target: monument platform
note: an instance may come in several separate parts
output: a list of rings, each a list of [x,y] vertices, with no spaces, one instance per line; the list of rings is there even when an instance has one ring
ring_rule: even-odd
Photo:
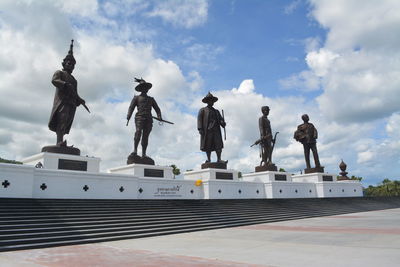
[[[23,160],[24,165],[19,165],[0,163],[0,196],[8,198],[43,198],[66,199],[215,199],[302,198],[349,197],[362,197],[362,184],[358,181],[336,181],[336,175],[320,173],[297,175],[292,175],[286,172],[278,172],[270,171],[245,174],[240,179],[238,170],[210,168],[185,172],[184,179],[174,179],[172,167],[141,164],[133,164],[109,169],[108,172],[100,172],[100,158],[43,152]]]

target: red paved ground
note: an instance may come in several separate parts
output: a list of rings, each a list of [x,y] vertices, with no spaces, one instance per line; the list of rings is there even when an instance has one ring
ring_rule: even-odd
[[[225,261],[209,259],[198,257],[182,256],[176,255],[160,254],[144,250],[139,250],[111,247],[104,244],[91,244],[87,245],[69,246],[62,247],[33,250],[20,251],[12,252],[15,263],[18,262],[22,265],[14,265],[17,266],[32,266],[61,267],[93,267],[97,266],[106,267],[129,267],[133,266],[138,267],[178,267],[182,266],[189,267],[202,267],[206,266],[211,267],[248,267],[266,267],[266,265],[259,265],[239,263],[230,261]],[[0,262],[0,266],[3,266]]]

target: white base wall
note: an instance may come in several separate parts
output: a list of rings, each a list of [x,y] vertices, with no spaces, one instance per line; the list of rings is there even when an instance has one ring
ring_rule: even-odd
[[[204,199],[204,191],[202,185],[196,186],[194,181],[176,180],[168,180],[156,178],[139,178],[138,181],[137,198],[140,199]]]
[[[237,180],[237,171],[228,170],[208,169],[189,172],[189,176],[182,180],[138,176],[130,173],[141,168],[129,166],[120,167],[116,172],[108,173],[100,173],[81,171],[57,170],[42,168],[36,168],[31,165],[17,165],[0,163],[0,197],[21,198],[37,198],[104,199],[227,199],[272,198],[358,197],[363,195],[361,182],[355,181],[311,182],[320,179],[318,176],[306,176],[307,182],[301,181],[305,177],[299,178],[292,177],[294,181],[279,181],[273,180],[274,172],[266,173],[263,177],[244,175],[244,180]],[[217,171],[225,171],[233,176],[234,180],[214,179]],[[157,168],[166,168],[170,167],[153,166]],[[202,180],[200,184],[198,180]]]
[[[211,180],[203,182],[204,190],[204,199],[243,199],[262,198],[266,197],[265,191],[263,183],[259,183],[238,181],[227,181]]]
[[[269,182],[265,184],[265,190],[268,198],[313,198],[317,197],[317,192],[314,183],[286,182]]]
[[[327,182],[316,183],[317,197],[323,198],[332,197],[362,197],[363,195],[363,190],[362,185],[359,181],[355,181],[351,180],[349,181]]]

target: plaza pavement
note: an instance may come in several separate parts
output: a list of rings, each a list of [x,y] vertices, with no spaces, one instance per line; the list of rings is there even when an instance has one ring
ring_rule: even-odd
[[[400,208],[384,210],[288,221],[206,231],[102,243],[0,253],[0,267],[39,267],[74,267],[103,266],[122,267],[126,266],[149,267],[157,266],[170,267],[186,266],[193,267],[207,266],[211,267],[242,266],[274,266],[279,267],[292,266],[352,266],[373,267],[400,266]]]

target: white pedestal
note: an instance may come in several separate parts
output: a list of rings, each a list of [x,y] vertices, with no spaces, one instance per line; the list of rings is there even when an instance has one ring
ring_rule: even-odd
[[[238,181],[238,171],[229,169],[228,170],[224,169],[206,168],[208,169],[204,169],[193,171],[189,171],[184,173],[184,179],[187,180],[198,180],[200,179],[204,181],[213,180],[223,180]]]
[[[262,182],[267,183],[265,182],[283,181],[288,182],[292,181],[292,177],[290,173],[285,172],[269,171],[266,171],[262,172],[258,172],[243,174],[242,179],[243,181],[258,182]]]
[[[42,168],[52,170],[67,170],[82,171],[93,172],[98,173],[100,168],[100,158],[79,156],[74,155],[51,153],[47,152],[43,152],[24,159],[23,158],[22,162],[27,165],[31,165],[36,166],[39,162],[42,164]]]
[[[129,174],[137,177],[144,178],[157,178],[172,179],[174,178],[173,173],[173,168],[168,166],[144,165],[146,164],[132,164],[128,165],[114,168],[108,170],[108,173],[114,173]]]
[[[311,182],[315,183],[320,182],[336,182],[337,180],[337,175],[333,174],[319,173],[311,173],[309,174],[301,174],[292,176],[292,181],[295,182]]]

